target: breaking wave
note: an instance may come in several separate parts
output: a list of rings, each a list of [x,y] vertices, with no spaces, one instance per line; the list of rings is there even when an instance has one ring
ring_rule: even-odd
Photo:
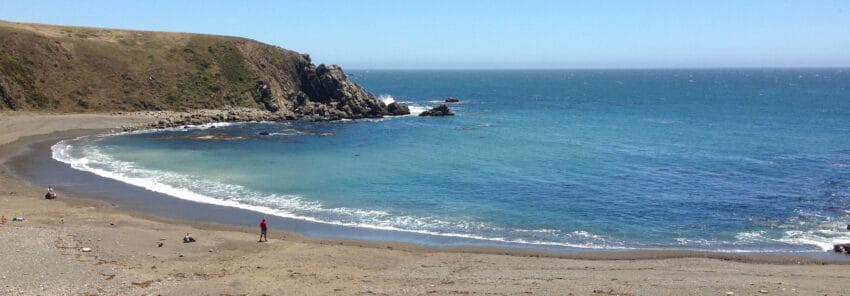
[[[451,221],[434,217],[417,217],[375,210],[348,208],[329,208],[318,202],[309,200],[297,195],[264,193],[253,191],[239,185],[222,183],[188,175],[144,168],[134,163],[114,159],[91,143],[98,138],[82,138],[60,141],[51,147],[53,158],[76,169],[185,200],[253,211],[269,215],[326,224],[468,239],[514,244],[599,249],[630,249],[621,242],[582,230],[567,232],[549,229],[512,229],[495,226],[485,222]]]
[[[410,111],[410,115],[415,116],[427,110],[428,108],[424,106],[417,105],[413,102],[407,101],[400,101],[401,104],[407,105]],[[395,99],[392,95],[387,94],[381,94],[378,98],[386,104],[389,104],[397,101]]]

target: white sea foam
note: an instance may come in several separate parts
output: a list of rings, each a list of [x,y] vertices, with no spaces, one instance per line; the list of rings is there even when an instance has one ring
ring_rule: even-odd
[[[386,104],[388,105],[395,102],[395,98],[391,95],[387,94],[383,94],[379,95],[378,99],[382,101]]]
[[[338,207],[330,209],[319,202],[308,200],[300,196],[281,194],[266,194],[249,190],[242,186],[213,181],[200,177],[143,168],[134,163],[114,159],[89,143],[93,139],[82,139],[61,141],[52,147],[53,159],[69,164],[73,168],[185,200],[243,209],[276,216],[327,224],[478,240],[504,243],[579,248],[608,249],[630,249],[626,243],[584,230],[565,232],[555,229],[511,229],[498,227],[484,222],[448,220],[432,217],[418,217],[371,209],[362,209]],[[801,215],[812,219],[790,220],[780,226],[784,231],[781,237],[772,237],[765,231],[756,230],[738,233],[733,242],[702,239],[684,238],[675,239],[680,247],[701,249],[708,248],[723,252],[754,252],[753,246],[783,244],[798,246],[815,246],[821,250],[830,250],[835,243],[850,243],[850,232],[843,231],[841,225],[820,214],[798,211]]]
[[[246,124],[250,122],[212,122],[214,123],[209,123],[197,125],[184,125],[158,129],[151,128],[147,129],[142,129],[130,131],[112,132],[112,133],[96,135],[95,137],[103,137],[120,135],[137,134],[141,134],[165,132],[183,132],[193,130],[215,128]],[[277,123],[270,121],[262,121],[258,122],[251,122],[253,123],[270,124]]]
[[[116,160],[92,146],[78,147],[75,143],[80,139],[60,141],[52,147],[52,155],[54,159],[69,164],[72,168],[147,189],[181,199],[204,203],[249,210],[265,214],[326,224],[382,230],[516,244],[582,248],[629,249],[621,244],[608,242],[605,238],[585,231],[578,231],[565,235],[560,235],[560,231],[547,229],[539,230],[503,229],[479,222],[447,221],[431,217],[417,217],[402,215],[396,215],[383,211],[346,208],[326,208],[321,203],[305,200],[301,197],[293,195],[265,194],[250,191],[242,186],[211,181],[196,177],[174,173],[142,168],[133,163]],[[578,243],[534,239],[481,235],[466,230],[483,230],[489,233],[508,233],[538,232],[549,238],[553,235],[565,238],[578,238]]]
[[[736,234],[736,239],[740,242],[761,242],[767,239],[763,236],[767,233],[764,231],[750,231],[748,232],[741,232]]]
[[[811,245],[816,246],[822,250],[827,251],[832,250],[834,244],[850,243],[850,233],[845,231],[838,231],[826,229],[818,229],[816,230],[792,230],[786,231],[784,236],[777,241],[795,245]]]
[[[308,135],[312,135],[317,133],[313,133],[300,130],[291,128],[287,128],[279,131],[270,133],[269,135],[272,136],[289,136]]]
[[[819,214],[798,210],[797,213],[808,213],[809,216],[789,220],[787,224],[779,225],[777,229],[787,229],[779,234],[769,235],[767,231],[757,231],[741,232],[736,235],[736,244],[743,245],[747,245],[760,244],[764,245],[777,244],[786,244],[796,246],[812,246],[824,251],[832,250],[834,244],[845,243],[850,243],[850,233],[841,227],[845,225],[833,221],[829,217]]]
[[[409,102],[405,102],[407,105],[410,111],[411,115],[417,115],[429,109],[427,107],[415,105]]]
[[[421,113],[427,110],[428,108],[424,106],[420,106],[413,103],[415,102],[405,101],[400,101],[398,102],[407,106],[410,112],[410,116],[416,116]],[[378,96],[378,99],[382,101],[386,104],[390,104],[396,102],[395,98],[391,95],[387,94],[382,94]]]

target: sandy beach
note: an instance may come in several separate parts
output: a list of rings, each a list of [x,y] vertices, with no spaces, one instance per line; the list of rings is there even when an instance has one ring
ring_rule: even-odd
[[[850,276],[847,263],[787,254],[740,254],[676,251],[544,253],[535,251],[493,248],[432,248],[400,243],[318,239],[277,231],[272,224],[268,243],[257,243],[258,229],[187,221],[171,221],[150,217],[144,214],[116,210],[108,203],[81,196],[61,196],[57,201],[43,199],[45,184],[32,184],[13,175],[3,165],[0,174],[0,214],[9,220],[0,227],[0,295],[444,295],[850,295]],[[160,118],[149,113],[56,115],[25,113],[0,113],[0,164],[33,143],[156,123]],[[198,239],[197,243],[183,244],[180,239],[188,232]],[[26,217],[24,222],[12,221],[12,217]]]

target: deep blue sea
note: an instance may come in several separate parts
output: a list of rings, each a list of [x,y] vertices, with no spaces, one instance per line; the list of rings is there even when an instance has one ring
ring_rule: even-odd
[[[451,96],[461,100],[450,106],[457,116],[445,118],[406,116],[373,120],[228,124],[83,138],[61,142],[53,146],[53,157],[73,167],[180,198],[258,211],[265,214],[334,224],[537,246],[602,249],[688,249],[730,251],[814,251],[831,249],[833,243],[849,242],[850,204],[850,69],[750,69],[742,70],[672,70],[350,71],[350,78],[384,100],[408,103],[417,113]]]

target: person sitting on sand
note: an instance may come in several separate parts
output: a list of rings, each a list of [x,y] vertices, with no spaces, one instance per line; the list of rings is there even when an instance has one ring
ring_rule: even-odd
[[[49,186],[47,189],[47,193],[45,196],[46,199],[54,199],[56,198],[56,194],[53,189],[52,186]]]
[[[266,220],[267,219],[263,218],[260,224],[261,231],[260,238],[259,242],[267,241],[267,225]]]
[[[2,214],[2,217],[0,217],[0,224],[5,224],[7,223],[7,219],[4,214],[3,216]]]
[[[184,243],[189,243],[197,241],[192,237],[191,237],[189,233],[188,232],[184,237],[183,240]]]

